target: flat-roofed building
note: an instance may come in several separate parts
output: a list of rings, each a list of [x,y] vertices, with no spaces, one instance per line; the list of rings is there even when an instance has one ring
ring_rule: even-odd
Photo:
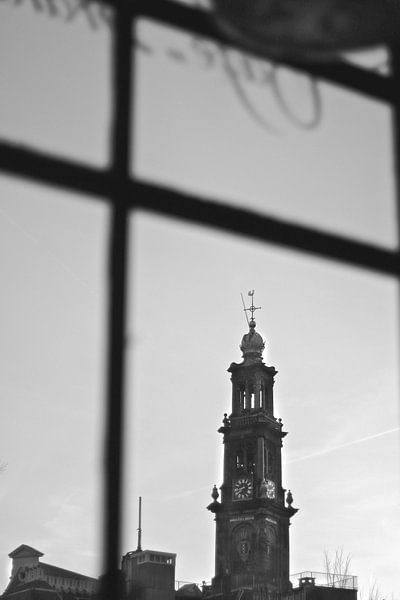
[[[175,570],[176,554],[151,550],[137,550],[128,553],[122,557],[122,571],[125,578],[127,596],[128,600],[174,600],[175,596]]]

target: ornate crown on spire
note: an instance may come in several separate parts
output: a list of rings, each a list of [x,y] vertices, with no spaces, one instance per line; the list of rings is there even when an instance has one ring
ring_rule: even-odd
[[[249,332],[243,336],[240,348],[242,350],[244,361],[262,361],[262,353],[265,347],[265,344],[260,334],[255,331],[256,322],[252,319],[249,324]]]

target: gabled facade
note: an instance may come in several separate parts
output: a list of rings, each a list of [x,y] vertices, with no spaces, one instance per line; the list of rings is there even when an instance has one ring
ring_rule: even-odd
[[[27,545],[23,544],[8,555],[13,561],[10,581],[1,598],[9,600],[45,600],[49,599],[68,600],[94,599],[98,589],[98,580],[78,573],[57,567],[40,561],[43,553]]]

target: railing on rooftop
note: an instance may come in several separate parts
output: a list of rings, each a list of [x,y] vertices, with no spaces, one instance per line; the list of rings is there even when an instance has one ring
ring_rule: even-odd
[[[310,571],[304,571],[306,572],[297,573],[290,576],[291,581],[295,587],[303,587],[312,585],[326,587],[332,587],[346,589],[358,589],[357,577],[349,574],[331,573],[316,572]]]

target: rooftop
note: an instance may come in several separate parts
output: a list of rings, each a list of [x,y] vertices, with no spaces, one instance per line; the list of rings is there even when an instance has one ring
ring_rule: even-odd
[[[304,587],[309,586],[326,587],[357,590],[358,586],[357,577],[349,574],[315,572],[311,571],[306,571],[298,573],[289,576],[294,587]]]
[[[97,582],[97,579],[72,571],[55,566],[47,563],[39,562],[39,567],[41,567],[44,571],[47,576],[62,577],[66,579],[72,579],[89,581]]]

